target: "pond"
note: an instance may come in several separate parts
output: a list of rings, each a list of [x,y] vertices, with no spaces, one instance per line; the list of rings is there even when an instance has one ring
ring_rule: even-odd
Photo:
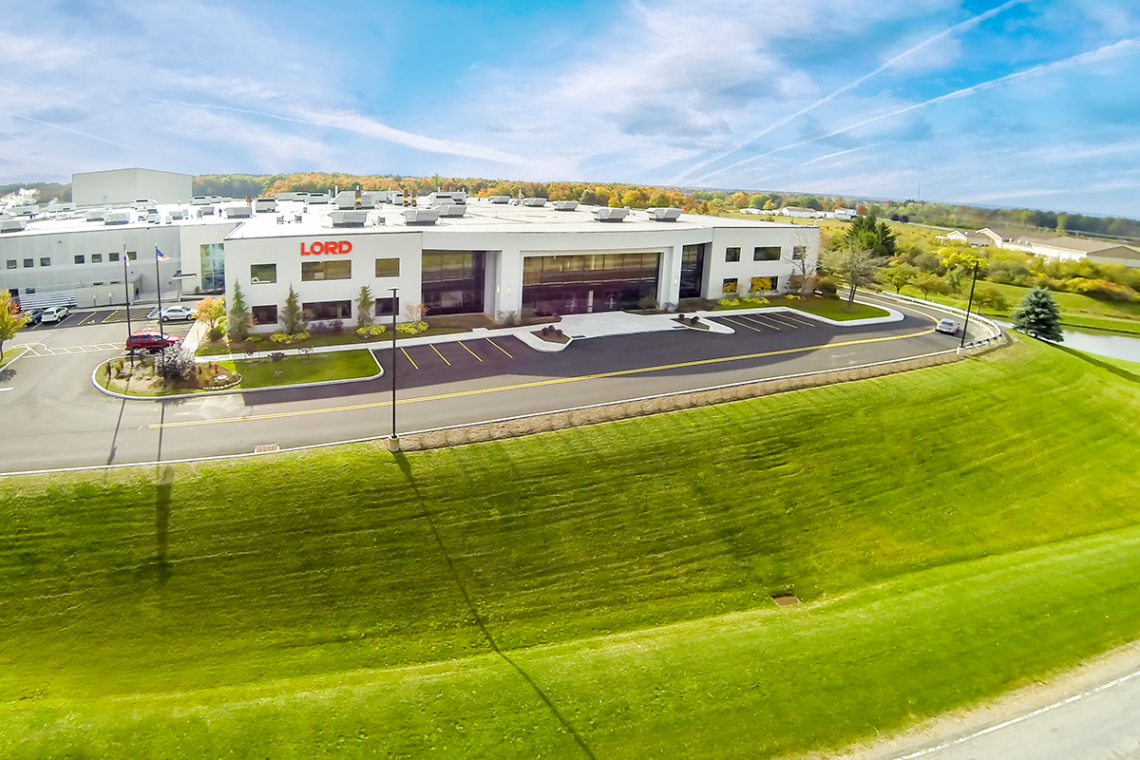
[[[1102,356],[1136,362],[1140,363],[1140,338],[1131,337],[1103,332],[1093,332],[1064,327],[1063,331],[1064,337],[1063,345],[1073,349]],[[1005,330],[1013,330],[1012,324],[1001,320],[996,320]]]

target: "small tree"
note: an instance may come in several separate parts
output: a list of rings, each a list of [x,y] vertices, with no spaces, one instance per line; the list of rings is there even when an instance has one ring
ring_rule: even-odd
[[[822,263],[828,272],[842,278],[850,287],[850,292],[848,296],[848,306],[852,305],[856,289],[872,282],[878,267],[876,259],[870,249],[866,248],[843,245],[829,250],[825,253]]]
[[[890,265],[879,270],[877,274],[878,281],[895,289],[897,293],[901,293],[902,288],[912,283],[920,274],[920,270],[914,265],[896,260]]]
[[[228,313],[227,328],[231,340],[242,341],[248,338],[252,320],[250,312],[245,302],[239,283],[235,281],[232,302]]]
[[[305,330],[307,326],[306,316],[292,285],[290,285],[289,292],[282,311],[281,318],[284,332],[289,335],[294,335]]]
[[[1036,288],[1025,297],[1020,306],[1013,314],[1015,328],[1035,337],[1054,342],[1063,342],[1063,336],[1060,324],[1060,318],[1056,303],[1050,293],[1044,289]]]
[[[205,323],[208,330],[212,331],[217,327],[218,323],[226,314],[224,298],[215,298],[208,296],[196,303],[197,320]]]
[[[924,300],[928,297],[929,293],[944,293],[948,290],[944,279],[932,273],[919,275],[913,283],[922,293]]]
[[[1003,312],[1010,307],[1004,293],[989,284],[978,289],[974,299],[980,311],[986,309],[997,312]]]
[[[358,329],[365,329],[371,326],[374,322],[373,311],[375,300],[369,287],[367,286],[362,286],[357,301],[357,325]]]
[[[0,360],[2,360],[4,342],[13,339],[27,321],[27,315],[20,312],[15,301],[12,300],[10,292],[6,290],[0,290]]]

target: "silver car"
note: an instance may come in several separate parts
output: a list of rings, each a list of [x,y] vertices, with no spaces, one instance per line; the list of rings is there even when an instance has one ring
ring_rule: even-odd
[[[958,335],[960,328],[960,324],[956,321],[952,319],[942,319],[937,324],[935,328],[936,332],[952,335]]]

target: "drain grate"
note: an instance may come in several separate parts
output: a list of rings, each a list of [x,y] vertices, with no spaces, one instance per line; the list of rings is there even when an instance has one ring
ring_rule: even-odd
[[[271,453],[280,451],[280,448],[278,444],[268,444],[266,445],[259,445],[255,447],[254,452],[256,454]]]
[[[773,601],[779,606],[790,606],[799,604],[798,598],[790,594],[780,594],[772,597]]]

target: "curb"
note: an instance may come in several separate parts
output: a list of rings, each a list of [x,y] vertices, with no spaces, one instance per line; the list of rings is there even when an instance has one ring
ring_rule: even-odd
[[[320,387],[372,381],[383,376],[384,371],[373,353],[369,350],[369,354],[377,366],[378,372],[366,377],[343,379],[257,388],[242,389],[236,388],[241,382],[215,390],[192,393],[155,396],[146,396],[122,394],[99,385],[96,378],[100,368],[112,360],[108,359],[97,364],[91,375],[92,385],[103,394],[116,398],[133,401],[161,401],[203,398],[218,395],[228,395],[287,390],[302,388]]]
[[[23,349],[19,354],[7,362],[0,371],[8,369],[26,354],[30,350],[30,346],[25,345],[25,346],[18,347]]]

